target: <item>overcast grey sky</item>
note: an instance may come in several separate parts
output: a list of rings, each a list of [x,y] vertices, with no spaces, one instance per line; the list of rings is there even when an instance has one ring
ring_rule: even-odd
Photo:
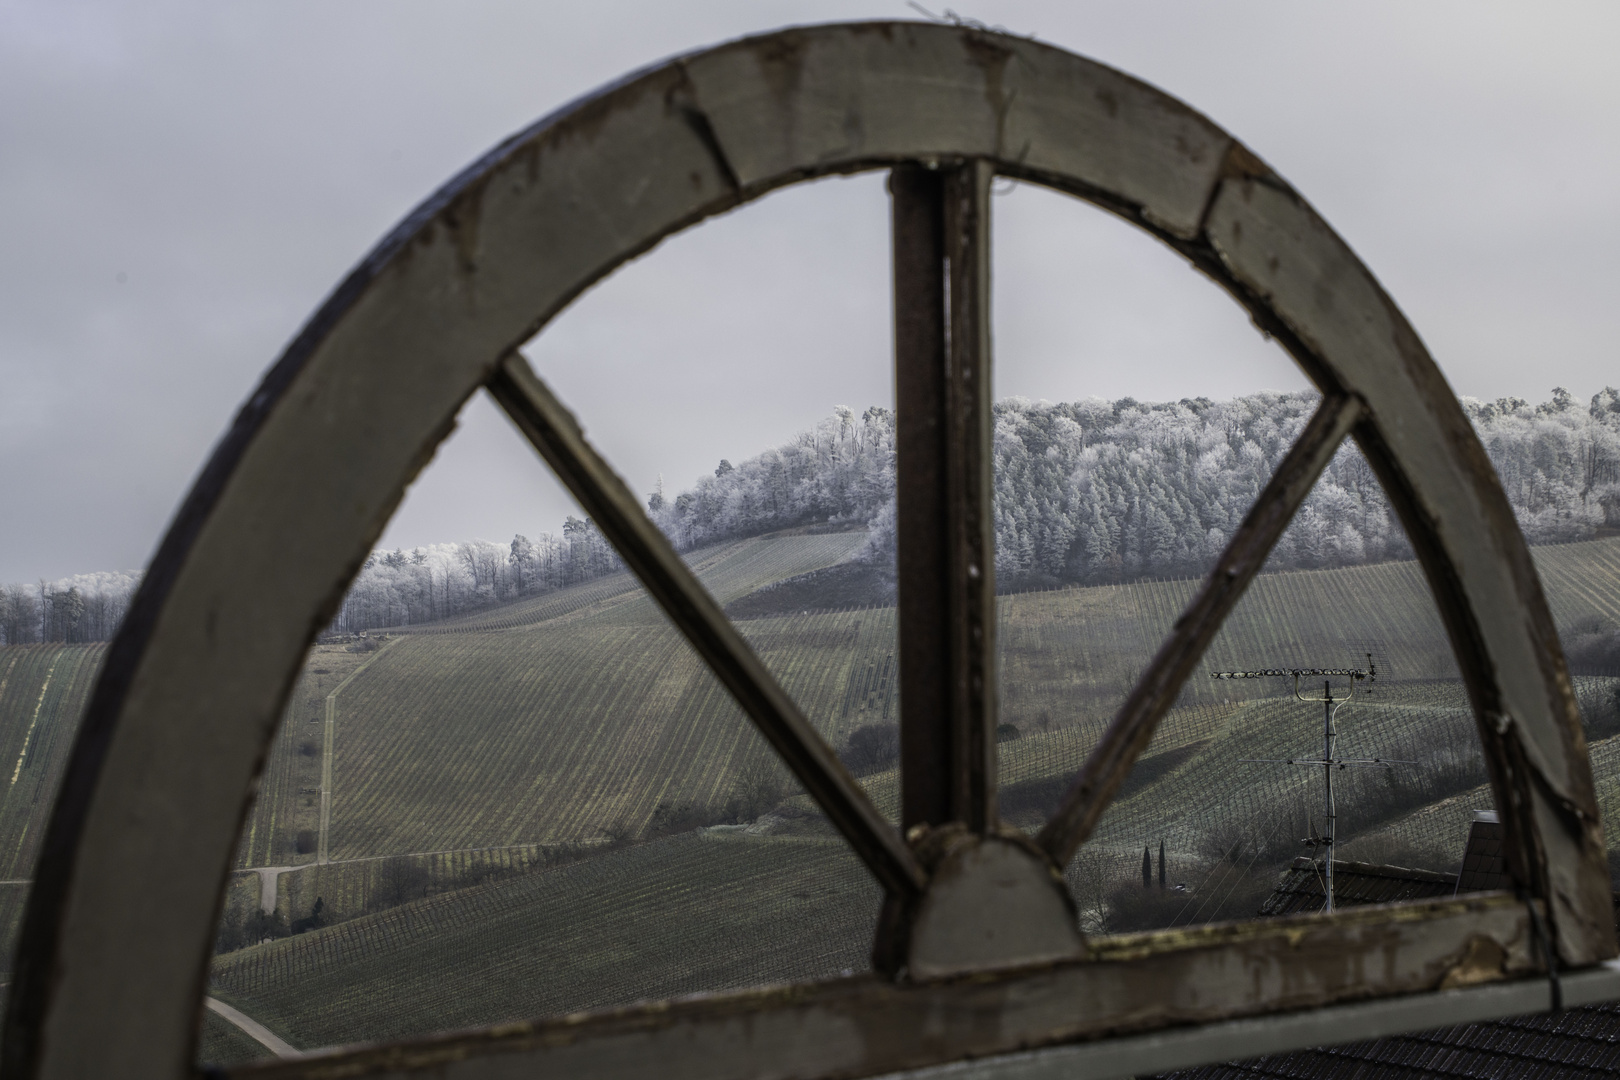
[[[88,3],[0,0],[0,581],[140,566],[238,403],[328,290],[416,202],[501,137],[603,82],[663,56],[788,23],[915,15],[900,2],[477,3],[331,2]],[[1082,2],[983,0],[959,11],[1118,66],[1188,101],[1249,144],[1304,192],[1360,253],[1412,319],[1460,394],[1541,398],[1556,384],[1585,397],[1620,378],[1615,362],[1620,276],[1620,66],[1612,60],[1620,13],[1617,4]],[[844,405],[885,404],[890,396],[886,205],[878,176],[793,188],[673,240],[592,291],[533,343],[530,353],[637,489],[682,488],[722,457],[746,458]],[[997,392],[1038,398],[1215,396],[1303,385],[1285,357],[1257,337],[1237,308],[1170,254],[1097,210],[1023,187],[995,202]],[[555,530],[571,505],[491,407],[477,400],[390,527],[387,546]]]

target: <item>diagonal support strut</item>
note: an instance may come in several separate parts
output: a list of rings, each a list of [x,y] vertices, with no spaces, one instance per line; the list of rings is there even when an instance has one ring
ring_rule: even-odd
[[[499,365],[487,389],[584,508],[678,629],[682,632],[887,891],[902,897],[917,895],[926,881],[925,873],[896,830],[886,820],[754,652],[609,465],[587,441],[577,422],[521,357],[512,353]]]

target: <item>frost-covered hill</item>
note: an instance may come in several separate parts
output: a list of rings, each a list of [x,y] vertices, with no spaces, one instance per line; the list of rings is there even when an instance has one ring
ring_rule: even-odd
[[[1164,403],[1090,400],[1056,404],[1011,398],[995,406],[995,470],[998,574],[1005,585],[1109,582],[1197,573],[1218,553],[1317,405],[1317,394],[1258,393],[1220,403],[1203,398]],[[865,523],[871,528],[872,555],[893,557],[894,415],[876,406],[859,415],[842,406],[813,430],[735,466],[726,461],[679,496],[654,492],[648,503],[661,527],[683,548],[812,523]],[[1620,394],[1607,388],[1583,408],[1564,390],[1536,407],[1520,399],[1463,399],[1532,544],[1589,539],[1620,523]],[[1340,451],[1272,557],[1273,569],[1353,565],[1410,557],[1411,550],[1368,465],[1352,444]]]

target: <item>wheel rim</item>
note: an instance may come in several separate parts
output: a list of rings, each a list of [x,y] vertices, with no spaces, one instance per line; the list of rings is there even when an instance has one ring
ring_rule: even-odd
[[[1550,615],[1511,509],[1463,412],[1411,327],[1344,242],[1257,157],[1186,105],[1107,67],[1034,42],[957,27],[874,22],[791,30],[721,46],[639,73],[549,116],[481,158],[416,210],[365,259],[305,327],[237,417],[177,515],[107,658],[54,810],[25,920],[3,1048],[8,1074],[177,1076],[189,1070],[218,902],[259,765],[308,642],[329,617],[405,491],[475,389],[521,383],[514,351],[587,287],[675,232],[791,182],[918,162],[933,168],[964,162],[1076,195],[1124,217],[1187,256],[1280,340],[1325,395],[1327,438],[1351,430],[1383,483],[1427,572],[1474,705],[1518,880],[1544,901],[1562,962],[1584,966],[1616,953],[1602,833],[1579,720]],[[1110,760],[1094,760],[1041,842],[1051,857],[1066,859],[1133,760],[1145,719]],[[887,855],[906,873],[904,846]],[[1151,705],[1165,690],[1138,688]]]

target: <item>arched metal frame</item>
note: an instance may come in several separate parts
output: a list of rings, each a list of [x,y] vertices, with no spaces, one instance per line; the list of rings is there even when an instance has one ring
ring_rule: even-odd
[[[1620,993],[1604,843],[1581,728],[1552,621],[1512,511],[1464,414],[1410,326],[1347,245],[1259,158],[1189,107],[1110,68],[1035,42],[958,26],[871,23],[792,29],[717,47],[640,72],[533,125],[454,178],[387,237],[319,310],[242,409],[174,520],[105,663],[52,817],[27,913],[3,1040],[6,1076],[179,1076],[189,1073],[221,890],[269,743],[307,647],[470,393],[486,386],[593,516],[882,883],[890,896],[875,952],[881,974],[564,1019],[243,1069],[243,1075],[525,1075],[538,1067],[580,1075],[850,1076],[1021,1051],[1003,1065],[1027,1073],[1085,1058],[1097,1076],[1324,1041],[1326,1015],[1344,1038],[1545,1005],[1547,942],[1565,971],[1566,1003]],[[903,834],[888,826],[515,349],[587,287],[676,231],[792,182],[877,168],[893,169],[900,491]],[[1171,246],[1243,304],[1321,389],[1324,401],[1043,831],[1033,842],[998,827],[994,798],[994,602],[989,504],[988,184],[993,173],[1048,186],[1108,208]],[[1505,894],[1084,943],[1073,929],[1058,870],[1084,841],[1218,627],[1345,436],[1354,436],[1390,495],[1427,574],[1472,699],[1522,898]],[[1010,900],[986,884],[1018,879]]]

